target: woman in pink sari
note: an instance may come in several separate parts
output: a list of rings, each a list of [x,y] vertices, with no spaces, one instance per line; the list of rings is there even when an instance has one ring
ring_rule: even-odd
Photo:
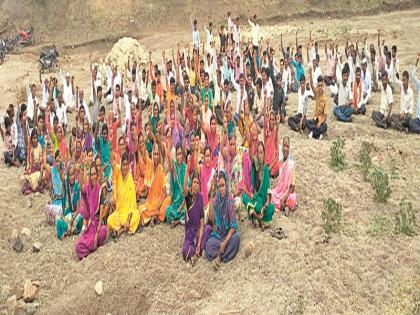
[[[275,178],[279,175],[279,165],[278,161],[279,157],[278,138],[278,125],[276,121],[275,115],[273,111],[271,111],[268,118],[266,114],[264,121],[264,142],[266,150],[265,158],[265,162],[269,168],[270,172],[270,177]]]
[[[208,222],[207,221],[209,210],[208,206],[209,204],[209,194],[212,182],[213,177],[215,173],[215,171],[212,165],[211,154],[211,147],[206,146],[204,150],[204,163],[201,165],[200,172],[201,191],[204,210],[205,217],[204,223]]]
[[[87,257],[91,253],[95,251],[97,247],[101,246],[105,241],[107,234],[107,230],[106,225],[102,225],[102,212],[100,211],[101,187],[99,182],[98,171],[95,163],[92,163],[90,167],[89,182],[83,185],[84,181],[84,171],[82,171],[80,178],[82,190],[82,197],[84,200],[84,207],[80,211],[83,217],[83,228],[80,236],[76,243],[76,254],[80,260]]]
[[[217,125],[216,116],[212,115],[210,119],[210,125],[206,125],[204,122],[202,125],[202,129],[205,135],[206,139],[207,146],[209,147],[212,153],[211,158],[211,162],[213,167],[216,167],[217,163],[218,155],[219,138],[217,132]]]
[[[271,202],[274,204],[275,208],[281,211],[284,211],[287,216],[289,210],[291,211],[295,210],[296,206],[295,179],[294,169],[295,163],[294,159],[290,156],[290,141],[289,137],[284,137],[283,140],[282,151],[281,149],[282,156],[279,162],[279,175],[278,182],[276,187],[270,191],[271,197]]]

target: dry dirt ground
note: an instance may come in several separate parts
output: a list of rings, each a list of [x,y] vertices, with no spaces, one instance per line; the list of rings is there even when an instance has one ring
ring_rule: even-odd
[[[107,314],[177,313],[184,314],[250,314],[254,313],[283,314],[405,314],[413,313],[415,303],[420,304],[420,236],[406,237],[391,235],[373,237],[367,232],[375,215],[393,216],[401,198],[405,196],[410,199],[418,217],[420,208],[420,172],[418,168],[420,157],[420,137],[376,128],[370,117],[372,110],[378,108],[379,95],[375,94],[366,117],[356,117],[352,124],[343,124],[330,117],[327,140],[314,141],[292,132],[285,126],[280,126],[280,137],[287,135],[291,136],[292,152],[296,161],[298,209],[291,217],[275,216],[274,226],[282,226],[288,237],[280,241],[251,228],[247,221],[240,224],[241,248],[237,257],[214,273],[210,264],[202,258],[193,269],[183,262],[179,252],[183,237],[183,228],[171,229],[165,225],[149,228],[138,234],[106,244],[82,262],[77,261],[74,249],[75,239],[57,240],[51,227],[47,226],[42,210],[48,195],[21,196],[17,181],[22,170],[10,169],[1,164],[0,207],[0,286],[22,286],[26,279],[41,280],[41,286],[37,300],[40,304],[39,314]],[[354,39],[365,32],[371,34],[368,40],[376,42],[375,35],[377,28],[383,28],[387,43],[398,45],[402,69],[412,70],[415,53],[420,51],[420,8],[392,13],[343,19],[301,19],[264,27],[262,31],[273,35],[272,41],[277,45],[279,32],[285,33],[286,41],[293,40],[293,31],[296,27],[306,35],[311,28],[315,38],[333,37]],[[27,49],[19,56],[7,56],[6,61],[0,68],[0,108],[3,112],[8,104],[16,102],[16,91],[25,83],[37,80],[37,55],[40,47]],[[395,166],[398,177],[391,180],[392,195],[386,204],[379,204],[373,200],[373,189],[369,183],[364,182],[360,171],[356,166],[362,141],[369,141],[374,145],[373,162],[388,172]],[[110,50],[112,43],[99,42],[94,44],[73,49],[62,49],[62,68],[75,74],[77,85],[87,88],[89,76],[88,59],[99,60]],[[342,229],[326,243],[321,217],[323,202],[329,196],[342,203]],[[140,41],[147,49],[156,50],[156,56],[164,49],[175,47],[178,42],[185,43],[190,40],[190,29],[144,37]],[[348,168],[337,174],[328,167],[331,142],[338,137],[345,138],[345,151]],[[20,230],[23,226],[30,228],[32,237],[24,239],[25,247],[22,253],[15,253],[9,240],[13,228]],[[287,106],[288,113],[294,113],[297,108],[296,94],[292,94]],[[104,282],[104,294],[99,297],[95,295],[94,286],[99,279]],[[251,257],[245,258],[244,248],[251,240],[256,245]],[[32,244],[35,240],[43,243],[41,253],[32,253]],[[395,96],[396,107],[399,108],[399,96]],[[309,107],[312,114],[315,106],[313,102]],[[323,66],[326,58],[321,54]],[[201,296],[194,296],[193,289]],[[68,44],[62,40],[59,45]]]

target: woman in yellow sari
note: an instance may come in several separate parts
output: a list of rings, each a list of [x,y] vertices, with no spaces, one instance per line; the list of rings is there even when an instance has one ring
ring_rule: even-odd
[[[113,170],[115,178],[114,187],[114,193],[115,211],[108,217],[107,224],[109,231],[116,232],[118,236],[125,232],[128,232],[133,235],[137,230],[140,220],[139,214],[137,210],[136,197],[136,192],[133,178],[130,172],[129,156],[127,152],[124,152],[121,157],[121,168],[116,165],[113,160]]]
[[[171,197],[167,195],[166,186],[166,178],[161,161],[159,147],[158,143],[154,143],[153,148],[153,163],[152,178],[150,187],[148,187],[148,193],[147,198],[145,203],[139,206],[139,211],[141,218],[142,225],[146,225],[152,222],[152,224],[157,223],[163,222],[165,216],[166,208],[170,205],[171,201]]]

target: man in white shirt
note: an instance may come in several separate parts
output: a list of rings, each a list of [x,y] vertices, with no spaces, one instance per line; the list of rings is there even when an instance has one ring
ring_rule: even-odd
[[[258,78],[254,89],[254,106],[253,110],[254,116],[254,120],[260,128],[264,128],[264,94],[262,88],[262,82],[261,78]]]
[[[193,47],[196,51],[199,51],[200,49],[200,37],[197,26],[197,20],[192,21],[192,18],[190,14],[190,22],[192,27],[192,31]]]
[[[416,91],[418,95],[417,102],[415,117],[414,118],[410,120],[409,125],[410,132],[420,134],[420,81],[417,77],[416,73],[416,69],[418,65],[420,58],[420,54],[418,54],[415,66],[413,67],[412,74],[412,78],[414,82],[415,88]]]
[[[85,100],[84,99],[84,92],[81,88],[80,91],[77,86],[76,91],[76,95],[77,109],[78,111],[80,107],[82,107],[84,108],[85,116],[91,126],[92,123],[90,115],[89,108]]]
[[[395,74],[399,73],[399,68],[400,64],[399,60],[397,56],[397,46],[395,45],[393,45],[391,50],[392,52],[392,61]]]
[[[252,21],[249,18],[248,22],[251,28],[251,32],[252,42],[253,48],[258,52],[259,47],[260,35],[260,27],[258,23],[257,22],[257,15],[254,15]]]
[[[236,24],[234,24],[233,28],[232,39],[233,37],[234,47],[235,47],[234,52],[235,54],[239,53],[240,37],[239,16],[238,18],[237,16],[236,20]]]
[[[414,95],[413,91],[409,85],[409,74],[407,71],[403,71],[402,80],[401,82],[397,76],[394,77],[394,84],[400,88],[400,114],[396,113],[392,114],[390,118],[392,127],[397,130],[400,131],[406,130],[408,133],[409,123],[412,118],[412,116],[414,109]]]
[[[282,83],[285,96],[285,100],[287,103],[288,97],[288,92],[290,88],[291,82],[291,73],[290,68],[287,63],[285,65],[284,59],[281,59],[280,62],[280,68],[279,73],[281,74],[282,78]]]
[[[136,96],[133,96],[133,90],[130,88],[128,88],[128,90],[126,94],[124,96],[125,119],[124,120],[122,123],[122,129],[124,133],[127,129],[127,122],[132,120],[135,117],[131,117],[131,108],[132,104],[137,104],[137,100]]]
[[[367,68],[368,68],[368,63],[367,58],[362,59],[361,71],[362,88],[363,94],[362,101],[362,105],[366,105],[370,103],[371,98],[372,86],[372,76],[370,72]]]
[[[240,113],[243,109],[243,105],[244,103],[247,99],[247,93],[245,87],[245,78],[243,73],[241,73],[239,77],[239,85],[232,77],[231,80],[232,85],[236,91],[237,95],[237,99],[236,106],[234,110],[234,118],[236,122],[238,122]]]
[[[45,110],[48,104],[49,99],[50,95],[49,81],[47,77],[43,81],[41,77],[41,71],[40,74],[40,80],[42,91],[42,102],[40,105],[40,109]]]
[[[35,105],[39,106],[39,102],[37,97],[36,96],[36,85],[32,83],[33,84],[28,85],[28,89],[27,96],[28,94],[27,103],[27,118],[29,119],[30,123],[30,124],[31,129],[33,125],[34,113]]]
[[[312,90],[306,88],[306,80],[303,74],[300,81],[300,87],[298,90],[298,110],[296,115],[288,118],[288,124],[292,130],[302,133],[302,132],[306,127],[306,120],[307,110],[308,104],[310,97],[314,97]]]
[[[205,53],[210,53],[211,51],[211,46],[213,41],[212,28],[212,24],[210,21],[209,26],[208,30],[205,25],[204,27],[204,30],[206,34],[205,51]]]
[[[383,128],[385,129],[389,127],[390,121],[389,119],[391,114],[393,103],[393,95],[392,90],[388,82],[388,77],[386,72],[383,72],[381,76],[382,83],[380,84],[381,92],[381,100],[380,107],[379,111],[372,111],[372,117],[377,127]]]
[[[336,79],[338,86],[338,98],[337,105],[334,109],[334,114],[339,121],[346,122],[351,122],[352,118],[351,117],[354,111],[352,104],[352,95],[351,86],[349,80],[349,71],[346,66],[342,71],[341,79],[340,77]]]
[[[74,102],[74,76],[70,77],[70,73],[68,71],[65,76],[62,73],[60,69],[60,73],[63,87],[63,97],[65,108],[64,110],[68,110],[71,111],[74,107],[75,103]]]

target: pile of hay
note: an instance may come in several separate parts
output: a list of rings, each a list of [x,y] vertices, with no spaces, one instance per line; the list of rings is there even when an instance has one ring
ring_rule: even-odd
[[[110,62],[113,65],[117,65],[120,70],[124,68],[128,60],[128,57],[130,57],[130,62],[136,61],[137,63],[144,64],[146,63],[148,58],[148,54],[146,50],[137,40],[132,38],[125,37],[118,40],[114,45],[110,52],[107,56],[105,60]]]

